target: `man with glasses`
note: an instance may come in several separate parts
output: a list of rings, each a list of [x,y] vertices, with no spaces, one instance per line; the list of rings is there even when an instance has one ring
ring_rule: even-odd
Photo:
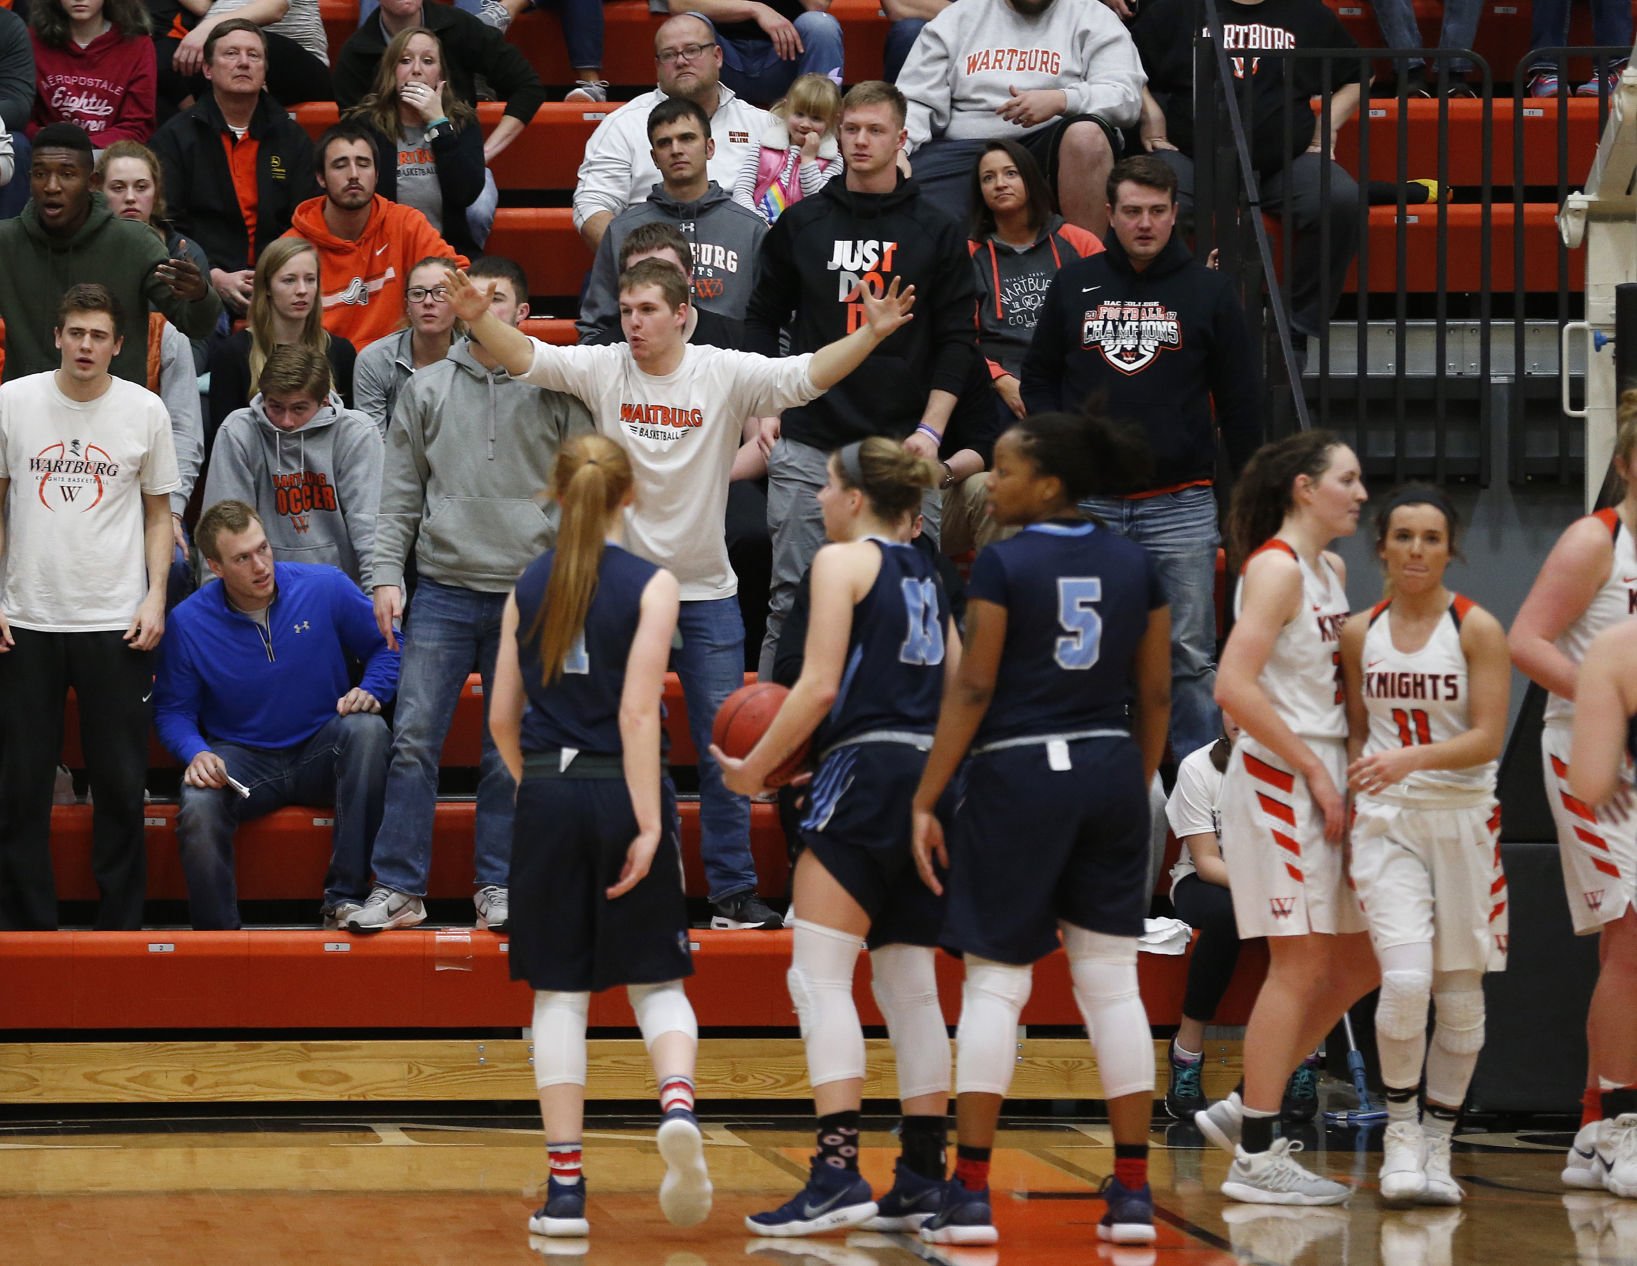
[[[766,112],[744,101],[720,80],[724,57],[713,26],[705,17],[691,13],[673,17],[660,26],[654,39],[658,86],[613,111],[596,129],[586,146],[573,201],[574,224],[594,253],[612,218],[629,205],[642,201],[660,178],[650,152],[646,126],[650,110],[669,97],[685,97],[702,107],[710,121],[714,152],[707,165],[708,178],[729,189],[745,156],[755,152],[768,119]]]
[[[800,74],[817,73],[842,83],[844,54],[841,23],[827,11],[827,0],[669,0],[672,14],[689,9],[719,25],[716,37],[723,53],[723,79],[745,98],[769,105],[783,97]]]

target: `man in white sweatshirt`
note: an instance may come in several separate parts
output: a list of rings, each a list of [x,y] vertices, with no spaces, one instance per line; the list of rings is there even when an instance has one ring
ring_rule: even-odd
[[[900,291],[897,281],[878,299],[861,286],[862,319],[856,331],[809,354],[777,358],[683,342],[690,311],[687,281],[672,263],[651,258],[631,265],[619,278],[620,320],[626,343],[558,348],[532,339],[488,314],[487,296],[461,272],[450,273],[450,304],[477,341],[515,378],[581,398],[598,430],[625,447],[635,472],[636,503],[629,517],[630,549],[673,573],[681,586],[680,645],[673,654],[699,759],[703,856],[714,928],[776,929],[781,919],[758,898],[749,841],[749,801],[724,787],[718,765],[708,755],[713,719],[725,697],[744,682],[743,627],[722,527],[732,469],[746,417],[769,415],[815,399],[856,369],[886,337],[909,320],[914,287]]]
[[[599,125],[587,142],[572,202],[574,225],[594,254],[612,218],[630,205],[642,202],[660,179],[648,142],[647,121],[650,110],[670,96],[683,96],[699,104],[710,120],[714,152],[708,163],[708,176],[724,189],[730,189],[745,156],[756,152],[769,117],[765,111],[743,100],[719,81],[724,57],[713,25],[697,14],[682,14],[665,21],[655,33],[655,56],[658,87],[613,110]]]
[[[1106,178],[1120,152],[1119,129],[1137,124],[1146,78],[1135,45],[1117,16],[1100,0],[963,0],[944,9],[923,28],[896,83],[909,101],[907,149],[918,181],[935,202],[964,222],[970,208],[976,163],[987,140],[1016,138],[1030,150],[1056,192],[1064,218],[1100,237],[1107,229]]]

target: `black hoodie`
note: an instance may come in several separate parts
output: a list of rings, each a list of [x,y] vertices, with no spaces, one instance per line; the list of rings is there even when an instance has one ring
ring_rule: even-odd
[[[897,276],[916,289],[913,319],[890,336],[853,373],[814,402],[783,412],[782,435],[825,451],[874,434],[902,440],[922,418],[930,390],[942,389],[959,397],[968,387],[979,364],[975,334],[976,283],[963,228],[923,197],[917,181],[900,177],[894,190],[881,195],[848,191],[843,178],[830,181],[816,196],[800,200],[781,215],[761,245],[747,319],[747,350],[777,356],[780,327],[790,324],[790,354],[810,353],[848,334],[862,316],[862,305],[844,302],[859,278],[867,278],[878,294]]]
[[[1021,376],[1022,397],[1030,413],[1079,408],[1100,392],[1111,417],[1143,427],[1154,456],[1153,489],[1211,479],[1215,472],[1215,428],[1220,428],[1232,469],[1237,472],[1262,440],[1255,353],[1240,304],[1227,277],[1198,263],[1175,235],[1143,272],[1136,271],[1112,230],[1102,253],[1066,263],[1049,286]]]

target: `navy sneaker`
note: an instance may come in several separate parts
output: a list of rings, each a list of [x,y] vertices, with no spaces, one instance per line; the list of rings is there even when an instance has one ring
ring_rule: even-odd
[[[1183,1062],[1177,1058],[1175,1043],[1170,1044],[1170,1080],[1164,1103],[1168,1115],[1178,1121],[1192,1121],[1194,1114],[1208,1107],[1201,1086],[1202,1056],[1191,1062]]]
[[[890,1191],[878,1201],[878,1214],[863,1226],[871,1231],[913,1233],[938,1210],[943,1198],[944,1181],[925,1177],[912,1171],[900,1157],[895,1163],[894,1183]]]
[[[768,1237],[797,1237],[860,1226],[876,1216],[877,1208],[869,1183],[855,1171],[844,1170],[827,1164],[815,1157],[812,1161],[808,1183],[797,1195],[776,1210],[750,1215],[745,1222],[747,1229],[756,1235]]]
[[[1099,1195],[1107,1201],[1107,1208],[1098,1226],[1099,1239],[1119,1244],[1146,1244],[1155,1241],[1155,1230],[1153,1222],[1153,1203],[1150,1186],[1145,1183],[1141,1188],[1133,1190],[1125,1187],[1111,1174],[1099,1189]]]
[[[978,1191],[967,1190],[958,1180],[952,1179],[943,1184],[942,1199],[932,1217],[922,1223],[918,1234],[922,1240],[931,1243],[962,1245],[986,1245],[998,1242],[998,1231],[993,1222],[988,1187]]]
[[[532,1234],[555,1238],[583,1238],[589,1235],[589,1224],[585,1216],[586,1185],[583,1176],[577,1184],[562,1184],[554,1177],[549,1177],[546,1201],[529,1219],[529,1229]]]
[[[1318,1108],[1317,1087],[1320,1068],[1318,1057],[1311,1054],[1299,1064],[1289,1078],[1281,1104],[1280,1119],[1287,1123],[1304,1123],[1314,1121]]]

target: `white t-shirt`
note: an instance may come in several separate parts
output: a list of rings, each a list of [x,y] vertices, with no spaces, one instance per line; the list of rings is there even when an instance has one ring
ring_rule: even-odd
[[[750,353],[687,344],[678,368],[669,375],[650,375],[639,368],[626,344],[561,347],[535,342],[534,363],[522,379],[535,385],[576,395],[586,404],[599,431],[624,446],[634,466],[636,501],[628,520],[631,551],[675,574],[683,601],[711,600],[735,596],[738,585],[727,556],[724,521],[733,458],[741,444],[743,420],[807,403],[822,394],[808,376],[812,354],[773,359]]]
[[[1212,743],[1191,753],[1178,766],[1176,781],[1166,805],[1166,818],[1171,830],[1180,842],[1194,835],[1212,833],[1221,845],[1220,803],[1224,776],[1211,762]],[[1172,890],[1181,878],[1197,872],[1190,850],[1185,844],[1170,872]]]
[[[180,485],[169,416],[158,396],[135,384],[113,377],[105,394],[89,403],[70,400],[56,386],[54,370],[0,384],[0,477],[11,481],[7,507],[6,568],[0,606],[12,624],[38,632],[125,631],[147,592],[142,494],[169,494]]]

